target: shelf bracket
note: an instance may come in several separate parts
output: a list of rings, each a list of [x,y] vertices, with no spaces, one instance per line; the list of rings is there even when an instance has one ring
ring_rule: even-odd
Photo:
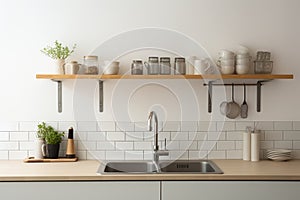
[[[52,79],[52,81],[57,82],[57,100],[58,112],[61,113],[62,111],[62,82],[63,81],[59,80]]]
[[[260,112],[261,110],[261,88],[262,84],[261,81],[258,81],[257,84],[257,112]]]
[[[104,95],[103,88],[103,81],[101,80],[99,80],[99,112],[103,112],[103,107],[104,103],[103,105],[103,98],[104,100],[103,95]]]
[[[208,84],[208,113],[211,113],[212,111],[212,85],[213,81],[209,81]]]

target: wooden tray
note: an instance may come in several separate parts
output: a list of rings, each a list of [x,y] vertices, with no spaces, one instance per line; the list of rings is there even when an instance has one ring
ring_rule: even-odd
[[[25,163],[41,162],[75,162],[79,159],[77,158],[67,158],[63,157],[55,159],[46,158],[42,159],[36,159],[33,157],[29,157],[25,159],[24,160]]]

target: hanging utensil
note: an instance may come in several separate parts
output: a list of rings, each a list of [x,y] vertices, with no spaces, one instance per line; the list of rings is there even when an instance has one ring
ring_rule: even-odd
[[[232,101],[227,104],[228,113],[227,111],[226,114],[227,112],[226,117],[227,117],[231,119],[234,119],[240,115],[241,108],[240,108],[239,104],[237,104],[234,100],[234,84],[232,84]]]
[[[244,100],[241,106],[241,118],[247,118],[248,114],[248,106],[246,100],[246,86],[244,83]]]

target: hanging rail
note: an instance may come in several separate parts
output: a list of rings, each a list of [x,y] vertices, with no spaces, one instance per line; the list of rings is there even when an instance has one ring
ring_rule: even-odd
[[[205,86],[208,86],[208,113],[211,113],[212,111],[212,92],[213,86],[233,86],[231,85],[238,86],[256,86],[257,88],[257,112],[260,112],[261,110],[261,86],[263,85],[262,82],[267,82],[265,81],[257,81],[257,83],[240,83],[236,84],[232,83],[228,83],[224,84],[220,83],[212,83],[215,81],[210,81],[207,83],[202,84]]]

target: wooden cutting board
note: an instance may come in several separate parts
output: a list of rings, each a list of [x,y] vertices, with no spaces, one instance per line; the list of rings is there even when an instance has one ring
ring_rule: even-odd
[[[77,158],[62,158],[52,159],[48,158],[40,159],[36,159],[33,157],[29,157],[25,159],[24,160],[25,163],[41,162],[75,162],[79,159]]]

